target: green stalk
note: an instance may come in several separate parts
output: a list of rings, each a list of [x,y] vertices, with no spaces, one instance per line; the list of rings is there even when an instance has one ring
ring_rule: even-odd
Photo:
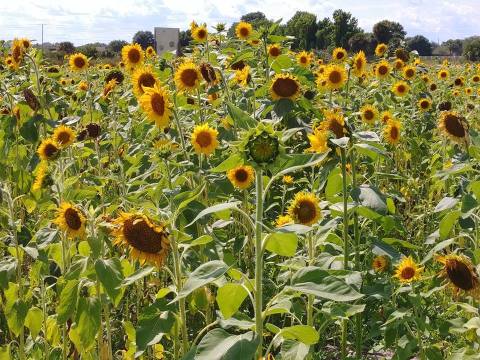
[[[307,325],[309,326],[313,326],[313,309],[314,295],[308,295],[307,308]],[[314,238],[310,235],[309,234],[307,240],[308,241],[309,265],[310,266],[312,266],[314,262],[315,254]]]
[[[256,169],[256,203],[255,238],[255,313],[256,333],[259,338],[259,345],[258,345],[256,358],[262,358],[263,347],[262,349],[263,341],[263,317],[262,313],[263,301],[262,285],[263,275],[263,264],[262,241],[263,202],[263,175],[261,169]]]
[[[344,253],[344,269],[347,270],[350,268],[348,263],[349,259],[348,229],[348,224],[349,220],[348,215],[348,197],[346,165],[346,152],[345,148],[341,148],[342,177],[343,203],[343,231]],[[347,340],[348,320],[342,320],[341,351],[341,358],[346,360],[347,346]]]

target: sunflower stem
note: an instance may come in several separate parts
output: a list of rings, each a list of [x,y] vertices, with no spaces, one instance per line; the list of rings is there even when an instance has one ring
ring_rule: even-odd
[[[342,176],[343,204],[343,231],[344,253],[344,269],[347,270],[349,269],[349,255],[348,232],[348,225],[349,221],[348,214],[348,197],[346,163],[346,150],[342,146],[341,150]],[[348,324],[347,320],[342,320],[342,326],[341,349],[341,358],[344,359],[346,358],[347,346],[347,336]]]
[[[262,358],[263,347],[262,349],[263,341],[263,317],[262,313],[263,299],[262,295],[263,265],[262,240],[263,203],[263,175],[261,169],[257,168],[256,171],[256,205],[255,238],[255,320],[256,326],[255,330],[258,337],[259,337],[259,341],[256,358]]]
[[[307,308],[307,325],[309,326],[313,326],[314,321],[313,320],[313,309],[314,295],[308,295]],[[308,244],[308,251],[309,259],[308,263],[310,267],[314,264],[315,254],[314,238],[310,235],[309,234],[307,238]]]

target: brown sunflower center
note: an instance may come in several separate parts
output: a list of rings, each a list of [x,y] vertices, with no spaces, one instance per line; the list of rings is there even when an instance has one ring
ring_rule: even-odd
[[[421,103],[422,110],[423,109],[427,109],[429,106],[429,102],[425,100],[424,99]]]
[[[456,86],[460,86],[462,84],[462,80],[459,78],[455,79],[455,82],[454,82]]]
[[[368,109],[364,111],[364,118],[367,120],[372,120],[374,117],[374,112],[372,110]]]
[[[237,171],[236,169],[235,176],[236,180],[240,182],[245,182],[248,178],[248,172],[244,169],[238,169]]]
[[[153,75],[149,73],[145,73],[141,74],[138,80],[138,85],[142,92],[143,90],[142,86],[143,87],[148,87],[150,88],[154,86],[155,84],[155,79]]]
[[[414,76],[414,70],[412,69],[407,69],[406,71],[406,75],[409,79],[410,78]]]
[[[466,132],[464,127],[459,117],[455,115],[451,114],[448,114],[445,118],[444,122],[446,131],[450,134],[456,137],[462,138],[465,136]]]
[[[181,74],[181,80],[184,85],[188,87],[194,87],[198,79],[198,75],[196,70],[195,72],[195,69],[184,69]]]
[[[165,100],[163,96],[157,93],[151,94],[150,103],[153,111],[157,114],[161,116],[164,114],[165,110]]]
[[[248,37],[250,33],[249,29],[246,27],[241,27],[239,30],[240,35],[243,37]]]
[[[64,214],[64,218],[67,225],[70,229],[77,230],[81,228],[82,222],[79,214],[78,211],[72,208],[67,208]]]
[[[440,74],[441,78],[445,78],[447,75],[447,73],[445,72],[441,72]]]
[[[306,56],[301,56],[300,58],[300,62],[303,64],[307,63],[308,60]]]
[[[407,90],[406,89],[405,85],[401,84],[397,86],[397,89],[398,93],[403,93]]]
[[[333,84],[337,84],[341,82],[342,78],[342,76],[340,72],[335,70],[330,72],[328,77],[330,82]]]
[[[160,252],[162,249],[162,243],[163,233],[157,231],[143,219],[134,219],[130,218],[124,222],[123,227],[123,234],[125,238],[130,245],[136,249],[147,253],[154,254]]]
[[[386,75],[388,73],[388,69],[387,66],[383,65],[382,65],[378,67],[378,73],[381,75]]]
[[[446,272],[451,282],[457,287],[461,289],[466,291],[471,290],[475,287],[475,279],[472,274],[471,269],[463,262],[455,259],[447,260],[446,267]]]
[[[403,269],[402,268],[401,274],[401,278],[407,280],[408,280],[414,277],[415,275],[415,269],[411,267],[408,266]]]
[[[337,59],[340,60],[344,58],[344,53],[340,51],[340,52],[337,53],[336,56]]]
[[[47,158],[51,158],[52,157],[57,153],[58,149],[54,144],[48,143],[44,148],[44,153]]]
[[[63,132],[58,133],[57,137],[57,141],[61,144],[65,144],[69,142],[71,138],[69,133],[65,131],[61,131]]]
[[[203,39],[206,37],[207,33],[205,29],[202,29],[198,30],[197,34],[198,38]]]
[[[363,60],[361,58],[357,58],[359,59],[356,59],[355,64],[357,70],[361,70],[363,66]]]
[[[274,81],[273,86],[273,91],[280,97],[287,98],[292,96],[296,94],[299,88],[298,84],[297,83],[294,79],[288,78],[279,78]]]
[[[334,133],[337,138],[340,138],[344,136],[344,129],[342,124],[335,119],[331,119],[329,122],[329,130]]]
[[[135,63],[134,64],[139,62],[141,57],[140,52],[139,50],[135,48],[131,48],[128,52],[128,59],[131,63]]]
[[[300,201],[295,210],[295,214],[299,222],[303,224],[307,224],[311,222],[315,219],[316,215],[316,208],[314,204],[310,201]]]
[[[85,65],[86,64],[84,58],[79,56],[78,56],[73,59],[73,64],[74,62],[75,67],[79,68],[83,68]]]
[[[399,135],[399,130],[396,126],[392,126],[390,130],[390,137],[394,140],[398,139]]]
[[[212,144],[212,138],[210,133],[206,131],[202,131],[197,134],[196,139],[197,144],[202,148],[205,148]]]
[[[279,56],[280,52],[279,48],[277,47],[271,47],[269,51],[269,53],[272,57],[276,57]]]

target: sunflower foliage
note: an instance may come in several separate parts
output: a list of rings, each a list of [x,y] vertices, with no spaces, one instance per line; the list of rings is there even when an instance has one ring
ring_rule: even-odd
[[[294,39],[273,34],[279,23],[257,29],[240,21],[232,38],[225,35],[222,25],[212,30],[205,24],[191,23],[192,42],[181,57],[128,43],[116,64],[100,64],[77,52],[58,65],[47,63],[27,39],[16,39],[2,50],[0,77],[0,359],[356,359],[477,359],[480,344],[479,265],[480,143],[479,130],[480,64],[424,62],[413,53],[379,44],[373,59],[338,48],[326,59],[306,51],[295,53],[289,49]]]

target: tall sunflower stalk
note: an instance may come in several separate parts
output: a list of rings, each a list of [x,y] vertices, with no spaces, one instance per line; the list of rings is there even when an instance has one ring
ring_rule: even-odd
[[[263,169],[257,168],[255,172],[256,196],[255,232],[255,331],[259,339],[259,345],[258,343],[256,358],[262,358],[263,348],[263,291],[262,287],[263,273],[263,257],[262,240],[263,242],[262,234],[263,212]]]

